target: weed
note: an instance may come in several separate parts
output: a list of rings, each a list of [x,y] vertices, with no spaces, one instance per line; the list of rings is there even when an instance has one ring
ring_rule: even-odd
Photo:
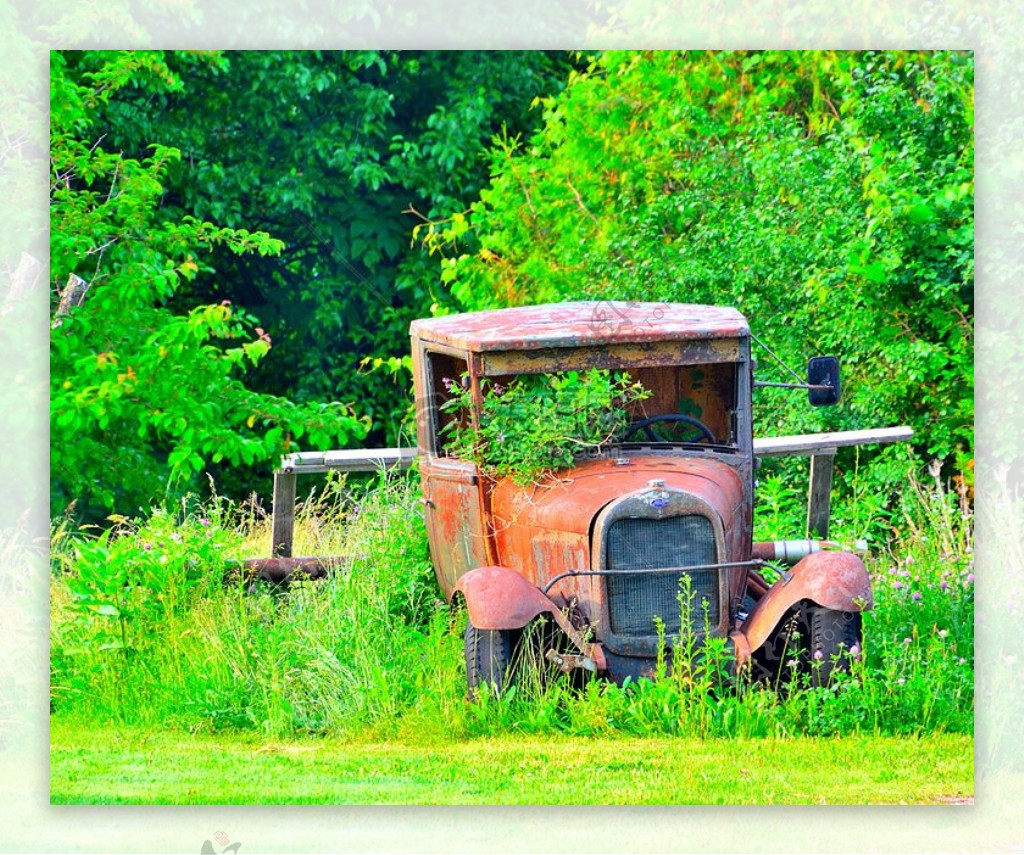
[[[475,462],[488,474],[496,478],[510,476],[521,485],[540,480],[549,472],[571,466],[576,455],[601,448],[628,428],[630,407],[650,396],[650,392],[623,372],[593,369],[586,372],[568,371],[556,374],[520,375],[503,385],[485,378],[481,383],[483,403],[478,426],[469,416],[473,411],[473,393],[464,374],[462,383],[448,378],[446,385],[451,397],[440,409],[453,417],[442,430],[453,453],[460,458]],[[534,418],[539,411],[545,415],[542,419]]]
[[[57,522],[52,533],[51,700],[54,710],[67,716],[151,726],[174,724],[194,730],[243,729],[274,734],[358,734],[363,737],[454,738],[507,733],[727,737],[776,737],[797,734],[969,732],[973,729],[973,519],[963,499],[934,478],[927,486],[911,478],[902,505],[900,531],[887,550],[868,558],[876,606],[864,616],[864,654],[827,687],[815,687],[794,657],[785,691],[735,674],[728,641],[695,631],[688,616],[701,611],[684,579],[678,600],[683,618],[678,635],[662,640],[654,679],[627,680],[624,686],[593,680],[579,684],[544,660],[545,626],[525,631],[518,680],[499,695],[483,692],[475,705],[466,701],[462,649],[465,615],[440,601],[432,574],[415,480],[396,475],[359,494],[340,483],[301,504],[295,537],[301,551],[349,555],[347,568],[320,582],[294,585],[283,595],[221,583],[226,561],[266,550],[269,522],[247,507],[231,507],[217,501],[173,515],[156,513],[145,521],[119,520],[100,536]]]

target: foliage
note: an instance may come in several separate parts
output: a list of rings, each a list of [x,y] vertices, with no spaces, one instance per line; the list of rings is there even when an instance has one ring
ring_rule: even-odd
[[[200,306],[180,295],[200,272],[213,275],[207,257],[216,250],[265,258],[280,252],[282,244],[263,232],[220,227],[193,216],[171,214],[163,204],[164,179],[181,157],[179,150],[162,145],[151,145],[148,156],[136,160],[110,148],[96,118],[126,86],[153,96],[180,90],[182,84],[158,52],[85,52],[68,61],[61,53],[53,53],[51,75],[51,274],[57,287],[66,293],[77,276],[88,289],[80,306],[56,305],[51,341],[51,506],[60,509],[75,501],[83,514],[96,517],[105,509],[138,510],[170,481],[188,486],[211,461],[238,465],[269,461],[282,452],[297,449],[301,437],[317,448],[365,435],[367,425],[340,402],[300,406],[285,399],[250,391],[247,374],[270,350],[270,338],[248,314],[224,299]]]
[[[558,374],[524,374],[513,378],[505,385],[485,377],[481,382],[482,407],[478,426],[469,418],[473,410],[472,390],[466,384],[447,379],[446,386],[451,397],[440,409],[452,417],[442,430],[449,453],[478,464],[486,474],[497,479],[509,476],[521,486],[540,480],[548,473],[570,467],[581,453],[598,451],[628,426],[631,405],[648,397],[650,393],[624,373],[593,369],[586,372],[569,371]]]
[[[60,533],[52,545],[57,569],[51,596],[52,706],[59,716],[134,724],[174,724],[194,730],[243,729],[282,735],[297,733],[359,734],[367,739],[406,735],[447,740],[508,733],[720,737],[971,732],[973,728],[973,520],[967,505],[939,484],[908,490],[902,506],[906,535],[887,553],[869,557],[876,607],[864,616],[864,654],[848,678],[826,688],[811,688],[798,676],[789,692],[733,679],[728,647],[721,638],[707,647],[686,634],[664,657],[659,678],[618,685],[597,681],[578,686],[568,679],[522,680],[495,697],[483,692],[477,704],[466,704],[462,630],[466,619],[437,600],[414,481],[398,480],[381,485],[354,504],[327,495],[303,505],[298,518],[296,550],[355,556],[348,570],[321,583],[294,586],[286,593],[248,593],[243,587],[219,585],[220,571],[230,558],[248,554],[270,537],[266,524],[222,507],[193,512],[173,526],[165,515],[144,526],[124,526],[92,544]],[[128,570],[126,589],[87,601],[79,592],[95,590],[93,570],[101,559]],[[127,625],[131,656],[99,640],[118,637],[117,619],[97,606],[142,596]],[[161,590],[142,591],[141,579],[166,579]],[[201,566],[208,584],[194,577]],[[244,525],[245,544],[234,526]]]
[[[357,506],[332,494],[305,506],[296,545],[301,549],[311,528],[335,538],[329,549],[353,557],[347,571],[320,585],[294,585],[285,595],[221,582],[232,559],[251,553],[234,527],[254,524],[250,511],[217,504],[170,525],[167,515],[137,529],[125,525],[92,540],[59,532],[52,546],[59,572],[53,581],[52,694],[55,707],[123,721],[178,722],[195,727],[348,731],[380,724],[428,699],[443,696],[456,678],[457,652],[438,644],[448,631],[448,614],[438,608],[417,494],[408,480],[376,490]],[[128,624],[129,657],[105,640],[117,636],[117,614],[126,598],[134,601]],[[114,567],[113,580],[98,571],[102,561]],[[252,536],[263,542],[269,533],[263,528]]]
[[[165,177],[166,206],[177,213],[232,226],[264,229],[284,243],[280,254],[255,256],[214,248],[211,261],[217,276],[199,270],[184,294],[186,299],[214,303],[226,298],[257,313],[274,343],[252,387],[300,401],[355,400],[358,413],[373,420],[373,443],[394,442],[411,388],[406,376],[400,384],[382,372],[360,370],[365,357],[398,358],[407,355],[409,321],[430,314],[432,304],[446,302],[445,290],[432,287],[433,262],[408,239],[411,227],[425,217],[443,216],[465,209],[487,179],[487,163],[480,157],[490,138],[504,128],[525,133],[537,125],[539,113],[528,108],[534,96],[558,91],[570,56],[564,52],[524,51],[231,51],[208,63],[178,51],[165,58],[187,85],[157,92],[124,91],[103,110],[102,125],[114,145],[138,153],[154,138],[184,153]]]
[[[492,181],[462,221],[421,224],[417,237],[442,255],[440,276],[464,307],[471,309],[578,298],[660,300],[735,305],[747,315],[757,335],[792,366],[817,353],[837,353],[843,362],[845,399],[840,407],[812,412],[787,391],[759,389],[756,413],[759,434],[911,424],[918,453],[949,460],[959,451],[962,464],[973,452],[973,55],[963,52],[659,51],[606,53],[571,78],[561,94],[542,99],[545,127],[527,140],[508,134],[491,152]],[[772,380],[778,369],[762,355],[760,376]],[[840,453],[840,473],[850,465],[852,452]]]
[[[201,593],[210,581],[209,567],[222,563],[224,551],[236,545],[238,538],[222,525],[218,508],[211,509],[212,518],[189,515],[180,520],[159,508],[143,522],[118,517],[116,525],[93,537],[83,536],[85,531],[71,532],[65,519],[51,534],[56,556],[56,572],[65,577],[70,598],[67,605],[77,627],[83,630],[78,636],[81,647],[66,649],[65,655],[94,654],[109,650],[136,651],[145,644],[150,625],[182,614],[190,605],[196,588]]]

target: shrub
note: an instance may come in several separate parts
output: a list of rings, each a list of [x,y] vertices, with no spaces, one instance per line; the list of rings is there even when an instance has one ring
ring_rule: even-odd
[[[571,466],[576,456],[585,452],[599,450],[622,433],[628,425],[631,406],[649,396],[649,392],[623,372],[594,369],[587,372],[568,371],[560,374],[519,375],[504,385],[486,378],[481,383],[484,398],[479,427],[474,426],[468,416],[472,408],[471,390],[449,379],[447,386],[453,397],[442,406],[442,410],[455,416],[442,430],[448,439],[448,450],[455,455],[478,464],[485,473],[495,478],[510,476],[516,483],[527,484],[539,480],[550,472]]]
[[[655,680],[576,683],[564,674],[523,681],[476,704],[467,704],[462,642],[465,614],[451,611],[440,601],[429,563],[417,489],[411,479],[395,479],[347,501],[306,503],[297,521],[297,543],[309,542],[330,528],[333,547],[353,557],[348,571],[277,594],[220,585],[225,560],[266,545],[270,537],[263,522],[240,533],[225,510],[119,526],[117,535],[85,541],[58,528],[54,541],[55,571],[51,601],[51,705],[58,714],[155,726],[257,730],[272,734],[343,733],[369,738],[447,739],[506,732],[765,737],[798,734],[972,732],[974,692],[973,633],[973,519],[968,507],[938,481],[926,488],[913,480],[900,508],[905,535],[868,559],[876,606],[864,616],[864,655],[849,675],[830,687],[813,688],[802,678],[786,693],[731,677],[731,654],[724,638],[702,645],[684,631],[672,650],[664,650]],[[152,578],[155,568],[170,568],[163,591],[175,590],[173,607],[154,589],[132,584],[92,602],[77,595],[84,575],[89,578],[101,549],[118,565],[132,568],[124,579]],[[106,643],[119,640],[122,617],[128,645]],[[99,608],[110,601],[120,615]],[[132,612],[116,604],[133,599]]]

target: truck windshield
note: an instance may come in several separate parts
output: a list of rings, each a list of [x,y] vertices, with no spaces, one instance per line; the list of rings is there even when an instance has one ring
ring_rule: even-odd
[[[448,398],[440,408],[441,438],[445,453],[460,457],[483,443],[494,452],[503,444],[563,441],[566,453],[591,451],[626,443],[735,445],[736,363],[708,363],[699,365],[643,367],[626,370],[593,369],[496,375],[483,378],[480,383],[481,409],[476,427],[472,424],[473,393],[467,376],[441,379]]]

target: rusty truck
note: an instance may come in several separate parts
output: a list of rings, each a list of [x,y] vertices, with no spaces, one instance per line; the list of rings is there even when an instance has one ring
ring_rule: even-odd
[[[755,440],[752,397],[758,385],[790,386],[805,390],[811,405],[835,405],[841,396],[838,359],[812,357],[805,382],[787,383],[756,380],[748,321],[736,308],[670,303],[600,301],[508,308],[415,320],[410,329],[417,416],[417,449],[292,454],[285,458],[275,486],[275,556],[290,555],[289,508],[294,506],[294,478],[297,473],[418,463],[430,551],[440,589],[449,601],[463,601],[466,611],[465,650],[467,685],[471,695],[486,683],[499,692],[513,679],[517,652],[538,621],[547,625],[544,656],[564,671],[579,669],[620,682],[653,674],[658,655],[685,634],[690,640],[725,639],[736,667],[778,678],[785,662],[801,664],[810,682],[823,683],[861,655],[862,614],[872,607],[871,583],[860,556],[826,540],[833,454],[841,445],[908,440],[908,427]],[[520,376],[595,370],[626,372],[650,393],[628,416],[626,427],[608,442],[580,453],[569,466],[525,485],[510,477],[494,478],[447,447],[451,378],[462,378],[471,400],[469,419],[480,420],[487,394]],[[758,458],[771,454],[805,454],[812,460],[808,530],[789,542],[755,542],[752,535]]]

